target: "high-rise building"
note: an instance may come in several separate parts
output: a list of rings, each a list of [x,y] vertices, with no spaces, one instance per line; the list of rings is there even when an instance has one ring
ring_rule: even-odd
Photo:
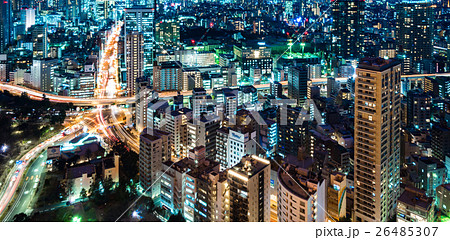
[[[144,62],[144,41],[143,34],[135,31],[131,31],[126,36],[126,49],[127,83],[127,96],[134,96],[136,93],[136,79],[137,79],[143,76]]]
[[[192,118],[192,110],[187,108],[183,108],[173,111],[165,116],[166,120],[165,130],[172,134],[172,144],[173,142],[172,150],[173,156],[178,159],[186,157],[188,149],[187,144],[188,144],[187,135],[187,124]]]
[[[439,209],[442,213],[443,214],[447,216],[450,216],[450,183],[446,184],[444,184],[439,186],[436,190],[436,207],[438,211]]]
[[[289,98],[297,100],[297,105],[300,106],[304,103],[307,98],[308,88],[308,71],[306,68],[302,67],[291,67],[290,69],[289,67],[288,82],[288,96]]]
[[[412,90],[407,93],[407,112],[406,110],[407,118],[407,127],[414,127],[419,129],[430,130],[431,114],[431,98],[429,95],[417,90]]]
[[[435,158],[422,156],[412,155],[412,161],[417,167],[417,181],[416,186],[419,188],[424,190],[427,196],[431,197],[435,197],[436,193],[436,188],[440,185],[445,183],[447,179],[447,169],[444,163]]]
[[[13,18],[12,5],[12,1],[10,0],[6,0],[4,1],[0,1],[0,53],[4,52],[6,49],[7,45],[8,45],[12,42],[13,38],[13,23],[12,16]]]
[[[31,86],[45,92],[54,92],[55,90],[54,80],[55,70],[58,66],[58,59],[34,59],[31,68]]]
[[[273,60],[271,56],[271,49],[267,47],[263,46],[244,46],[246,45],[240,47],[235,45],[233,48],[233,50],[235,57],[239,62],[241,67],[244,74],[248,76],[251,68],[260,68],[262,76],[263,75],[272,73],[273,64]]]
[[[207,94],[205,89],[203,88],[194,88],[192,92],[191,108],[193,109],[193,118],[199,118],[202,113],[204,113],[207,115],[215,113],[214,106],[215,108],[214,103],[210,95]]]
[[[48,35],[47,31],[48,29],[47,24],[41,24],[37,25],[34,25],[32,31],[31,29],[32,34],[33,50],[33,57],[36,58],[47,58],[48,56]]]
[[[424,91],[427,92],[431,92],[434,97],[439,98],[449,98],[450,96],[450,77],[446,76],[437,76],[437,77],[433,79],[433,78],[426,77],[425,82],[425,86]]]
[[[23,8],[25,9],[21,9],[21,15],[22,21],[25,25],[25,30],[27,30],[32,26],[35,24],[36,16],[35,17],[36,11],[36,9],[32,8]]]
[[[364,35],[363,34],[365,1],[357,0],[335,0],[332,9],[333,26],[332,31],[332,51],[336,57],[341,57],[345,59],[357,59],[362,56],[364,51],[363,42]]]
[[[298,107],[293,108],[284,106],[280,106],[277,113],[278,133],[277,149],[277,153],[282,155],[284,158],[288,155],[297,155],[301,146],[306,146],[306,138],[308,130],[309,125],[309,121],[298,122],[301,117],[302,119],[302,108]]]
[[[153,84],[154,90],[159,91],[177,91],[182,90],[182,66],[180,62],[172,61],[168,62],[163,62],[158,65],[154,66],[153,71]]]
[[[229,197],[229,209],[230,207],[229,218],[231,222],[270,222],[270,197],[269,193],[270,189],[270,161],[253,155],[248,155],[241,159],[241,162],[228,171]]]
[[[277,207],[278,205],[277,217],[279,222],[324,222],[326,217],[326,209],[326,183],[324,180],[320,180],[316,177],[312,176],[308,170],[293,165],[287,164],[284,168],[286,170],[278,169],[278,178],[277,176],[278,186]]]
[[[438,159],[443,162],[445,161],[445,156],[450,153],[450,129],[446,126],[441,126],[441,125],[437,123],[432,125],[431,132],[431,142],[432,156]]]
[[[271,95],[275,97],[276,98],[281,98],[283,94],[283,88],[282,84],[277,81],[275,81],[270,83],[270,91]]]
[[[221,171],[232,167],[239,163],[244,156],[248,154],[255,154],[257,149],[256,144],[256,132],[251,127],[245,126],[235,126],[232,128],[222,128],[218,130],[216,142],[216,161],[220,163]]]
[[[180,24],[178,21],[174,20],[168,20],[166,19],[156,23],[156,28],[155,32],[156,36],[156,43],[163,47],[175,46],[179,44],[180,42]]]
[[[396,18],[397,22],[396,27],[398,44],[400,52],[402,52],[411,57],[413,69],[420,72],[420,67],[417,66],[423,59],[432,59],[433,55],[433,44],[432,46],[433,36],[434,6],[432,2],[427,0],[420,0],[418,1],[402,1],[396,5]]]
[[[372,58],[365,58],[359,64],[356,70],[357,78],[355,84],[355,92],[354,153],[355,211],[355,218],[356,222],[367,221],[386,221],[395,213],[396,201],[400,194],[400,103],[400,92],[401,64],[397,61],[392,59]]]
[[[163,173],[161,183],[161,204],[171,210],[172,213],[182,212],[186,220],[190,222],[214,222],[227,221],[227,212],[225,209],[228,197],[227,188],[227,179],[225,173],[219,173],[219,164],[216,162],[205,157],[205,149],[202,145],[189,151],[188,157],[174,163],[170,161],[163,163]]]
[[[330,174],[329,180],[327,188],[327,219],[330,221],[338,221],[346,216],[346,212],[347,186],[347,178],[345,174],[338,172]]]
[[[148,194],[152,199],[157,200],[159,199],[161,191],[161,181],[160,177],[162,172],[162,163],[171,159],[170,149],[171,143],[171,133],[166,132],[155,129],[144,129],[140,136],[139,167],[139,175],[140,185],[144,190],[148,190]]]
[[[143,131],[143,129],[147,127],[147,117],[149,105],[150,102],[158,98],[158,93],[154,92],[149,88],[142,88],[137,92],[135,96],[136,100],[136,130],[139,132]],[[154,127],[153,125],[152,128]]]
[[[143,37],[144,65],[143,69],[145,75],[150,75],[153,67],[153,61],[154,35],[154,9],[137,6],[135,7],[125,9],[125,24],[124,22],[125,30],[125,39],[127,39],[126,35],[131,32],[136,31],[142,33]],[[126,55],[124,59],[127,59]],[[127,43],[124,44],[127,45]]]
[[[147,124],[147,128],[151,128],[160,129],[165,125],[165,121],[164,120],[166,113],[170,113],[170,108],[168,102],[165,100],[159,100],[155,99],[148,103],[147,114],[147,118],[146,120]]]
[[[187,123],[187,137],[188,141],[187,145],[188,149],[192,149],[199,146],[205,146],[206,158],[215,160],[216,154],[216,139],[217,131],[220,126],[220,118],[215,115],[210,115],[206,116],[202,116],[198,119],[195,119]]]

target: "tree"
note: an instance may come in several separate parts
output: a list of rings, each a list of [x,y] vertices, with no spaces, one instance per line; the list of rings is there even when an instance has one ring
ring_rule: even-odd
[[[87,197],[87,192],[85,188],[82,188],[80,191],[80,196],[83,202]]]
[[[27,216],[25,213],[20,213],[18,214],[13,217],[13,221],[16,222],[25,222],[29,220],[28,214]]]
[[[181,212],[179,212],[175,215],[171,215],[168,220],[168,222],[186,222],[186,221],[182,215]]]

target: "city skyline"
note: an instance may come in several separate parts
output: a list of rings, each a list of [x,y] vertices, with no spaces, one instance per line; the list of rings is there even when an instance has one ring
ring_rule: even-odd
[[[450,6],[447,1],[355,0],[196,1],[60,1],[9,0],[0,2],[0,127],[6,131],[0,138],[0,221],[192,222],[449,222],[450,176]]]

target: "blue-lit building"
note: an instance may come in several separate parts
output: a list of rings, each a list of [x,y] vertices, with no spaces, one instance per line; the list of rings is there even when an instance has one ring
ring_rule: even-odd
[[[130,33],[134,31],[139,32],[143,34],[144,46],[144,75],[151,75],[151,71],[153,68],[153,60],[154,36],[154,8],[150,8],[138,6],[133,7],[125,9],[125,36]],[[127,62],[126,64],[127,68],[128,66]]]

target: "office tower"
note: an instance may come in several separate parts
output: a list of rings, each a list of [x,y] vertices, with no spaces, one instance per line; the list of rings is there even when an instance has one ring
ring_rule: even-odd
[[[434,222],[435,218],[434,199],[431,197],[427,197],[423,190],[412,187],[406,186],[404,192],[400,196],[398,200],[397,206],[396,213],[397,222]]]
[[[35,24],[36,16],[35,17],[36,11],[36,9],[30,8],[23,8],[25,9],[21,9],[21,19],[22,21],[25,25],[25,29],[26,31],[32,26]]]
[[[283,169],[279,168],[277,177],[278,187],[277,205],[278,207],[277,217],[279,222],[324,222],[326,218],[325,213],[326,215],[326,183],[324,180],[320,180],[306,169],[290,164],[284,164]]]
[[[443,215],[450,216],[450,183],[446,184],[444,184],[439,186],[436,190],[436,203],[435,205],[437,209],[436,210],[436,211],[440,210],[441,211]]]
[[[147,8],[136,6],[138,7],[128,8],[125,9],[125,21],[124,25],[125,29],[125,40],[127,35],[131,32],[135,31],[140,32],[143,36],[144,65],[143,69],[144,71],[144,75],[150,75],[153,67],[153,55],[154,41],[153,37],[154,29],[154,8]],[[126,55],[124,59],[127,59]],[[127,45],[127,43],[124,44]]]
[[[52,92],[56,91],[54,81],[55,70],[58,66],[58,59],[34,59],[31,68],[31,85],[35,88],[45,92]]]
[[[364,23],[364,17],[365,1],[357,0],[336,0],[332,8],[331,14],[333,19],[332,30],[332,52],[337,57],[341,57],[344,59],[358,59],[363,55],[364,49],[363,43],[364,39],[363,31]]]
[[[327,97],[330,98],[334,96],[337,92],[337,86],[336,79],[331,77],[328,77],[327,80]]]
[[[78,98],[93,98],[94,96],[95,82],[95,74],[92,72],[81,72],[78,79],[77,83],[74,87],[74,88],[70,90],[70,96]],[[59,89],[54,87],[54,92],[55,92],[59,91],[57,90]]]
[[[177,91],[182,90],[182,66],[180,62],[174,61],[168,62],[163,62],[158,65],[154,66],[153,71],[153,85],[155,91]]]
[[[127,96],[134,96],[136,93],[136,79],[137,79],[143,76],[144,62],[144,47],[143,49],[144,43],[143,34],[135,31],[131,31],[126,36],[126,49],[127,83]]]
[[[434,123],[431,129],[431,142],[432,156],[438,159],[443,162],[445,161],[445,156],[450,153],[450,128],[444,125],[440,125],[439,123]]]
[[[144,190],[148,190],[147,194],[154,200],[158,201],[161,190],[161,179],[160,179],[163,162],[172,160],[170,151],[171,145],[171,133],[166,132],[155,129],[144,129],[140,136],[139,157],[139,177],[140,185]]]
[[[270,91],[271,95],[275,97],[276,98],[281,98],[283,94],[283,88],[282,84],[277,81],[275,81],[270,83]]]
[[[48,29],[47,24],[40,24],[38,25],[34,25],[32,31],[31,29],[32,34],[33,50],[33,58],[47,58],[48,56],[48,36],[47,31]]]
[[[297,100],[297,105],[300,106],[304,103],[307,98],[308,86],[308,72],[306,68],[302,67],[290,67],[289,69],[288,80],[288,96],[289,98]]]
[[[212,114],[215,112],[214,107],[214,102],[209,94],[207,94],[205,89],[203,88],[194,88],[192,92],[192,96],[191,103],[193,111],[193,118],[199,118],[202,113],[204,113],[207,115]]]
[[[187,135],[188,141],[187,145],[188,149],[192,149],[199,146],[205,146],[206,158],[216,160],[216,139],[217,131],[220,127],[220,118],[215,115],[208,115],[206,116],[201,116],[200,118],[191,120],[187,124]]]
[[[327,188],[327,205],[326,203],[327,209],[327,220],[335,222],[339,221],[341,219],[346,217],[346,210],[347,188],[347,177],[344,173],[336,172],[331,174],[330,174],[328,183]]]
[[[303,117],[302,108],[298,107],[293,108],[285,106],[280,106],[277,112],[278,134],[278,138],[277,153],[284,157],[288,155],[292,155],[296,156],[299,152],[299,148],[306,145],[306,138],[308,130],[310,123],[306,120],[302,122],[298,120]]]
[[[411,57],[413,68],[420,73],[420,67],[418,66],[423,59],[432,59],[433,49],[432,40],[433,42],[433,35],[434,7],[430,1],[424,0],[418,1],[402,1],[396,5],[396,31],[399,49],[403,53]]]
[[[166,121],[165,130],[170,133],[171,133],[173,146],[172,147],[172,151],[174,158],[178,158],[177,159],[186,157],[187,151],[188,151],[187,144],[188,143],[187,138],[187,124],[192,118],[192,110],[187,108],[181,108],[181,109],[173,111],[165,117]]]
[[[6,51],[7,45],[8,45],[12,42],[13,38],[13,20],[12,3],[10,0],[6,0],[4,1],[0,1],[0,53],[2,53]]]
[[[419,90],[412,90],[407,93],[407,127],[414,127],[419,129],[430,130],[431,114],[431,97],[427,94],[426,94]]]
[[[159,45],[164,47],[166,48],[172,46],[176,46],[181,43],[180,42],[180,25],[179,21],[170,19],[164,19],[157,23],[155,29],[156,41]]]
[[[377,222],[386,221],[395,213],[396,201],[399,196],[400,166],[400,89],[401,65],[398,61],[391,59],[387,60],[380,58],[366,58],[361,61],[356,69],[357,77],[355,84],[355,101],[354,144],[355,148],[354,153],[355,211],[355,218],[356,222],[366,221]]]
[[[228,171],[227,175],[229,187],[229,201],[230,205],[229,220],[232,222],[270,222],[270,197],[269,193],[270,187],[270,161],[256,156],[257,155],[248,155],[242,158],[241,162]]]

